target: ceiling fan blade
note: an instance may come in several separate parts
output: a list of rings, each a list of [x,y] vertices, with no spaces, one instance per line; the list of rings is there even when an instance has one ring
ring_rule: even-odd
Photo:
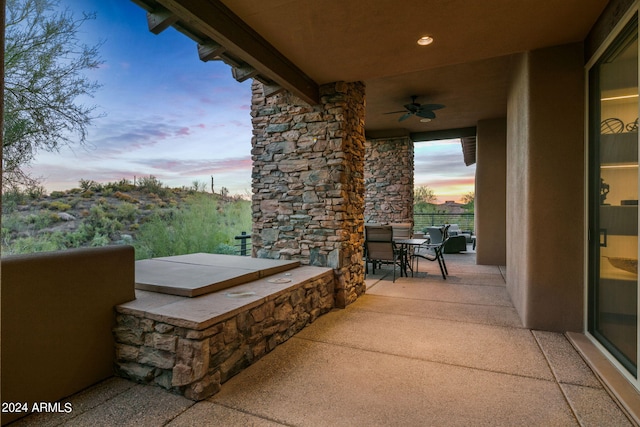
[[[413,103],[411,104],[405,104],[404,106],[406,109],[407,110],[413,113],[417,112],[420,108],[420,104]]]
[[[423,118],[435,119],[436,116],[434,112],[429,110],[428,110],[417,111],[416,115]]]
[[[421,107],[422,109],[427,110],[436,110],[440,109],[445,108],[445,105],[439,104],[423,104]]]
[[[398,111],[383,113],[384,114],[393,114],[402,113],[406,113],[406,110],[400,110],[402,111]]]
[[[412,115],[414,114],[409,112],[405,114],[400,117],[398,121],[401,122],[407,119]]]

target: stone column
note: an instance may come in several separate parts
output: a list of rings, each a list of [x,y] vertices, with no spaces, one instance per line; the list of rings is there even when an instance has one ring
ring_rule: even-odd
[[[311,106],[288,92],[266,98],[261,83],[253,83],[252,110],[253,135],[252,142],[252,189],[253,229],[252,236],[253,256],[263,258],[300,260],[304,264],[334,268],[336,283],[335,305],[342,308],[354,301],[364,292],[363,234],[364,184],[363,172],[364,154],[364,84],[339,82],[320,86],[321,104]]]
[[[413,223],[414,156],[414,142],[408,137],[392,138],[366,140],[365,147],[366,156],[364,173],[365,183],[365,222],[392,223],[392,222]]]

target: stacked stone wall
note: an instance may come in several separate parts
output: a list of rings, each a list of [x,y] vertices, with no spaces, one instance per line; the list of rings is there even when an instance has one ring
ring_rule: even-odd
[[[365,209],[364,214],[365,222],[388,223],[413,223],[414,156],[414,142],[406,136],[401,138],[379,139],[367,140],[365,146],[366,156],[364,173],[365,185]]]
[[[194,325],[186,320],[147,315],[118,305],[114,333],[116,344],[116,374],[143,383],[159,386],[194,400],[202,400],[220,391],[221,384],[287,340],[321,315],[331,310],[334,304],[333,272],[327,269],[323,274],[292,287],[286,291],[236,310],[226,315],[220,315],[207,325]],[[197,308],[197,300],[193,300]]]
[[[343,307],[354,301],[364,292],[363,238],[364,182],[364,84],[339,82],[320,86],[321,104],[311,106],[286,91],[276,96],[264,97],[261,83],[253,83],[252,120],[253,125],[252,154],[253,228],[252,239],[253,255],[260,258],[297,259],[303,264],[332,267],[336,276],[336,306]]]

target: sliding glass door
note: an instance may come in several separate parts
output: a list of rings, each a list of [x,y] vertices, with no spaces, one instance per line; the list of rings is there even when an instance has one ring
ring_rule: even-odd
[[[617,37],[589,71],[589,160],[589,282],[588,325],[589,331],[631,376],[637,378],[638,348],[638,279],[637,271],[638,248],[638,124],[639,110],[638,87],[638,21],[636,16]]]

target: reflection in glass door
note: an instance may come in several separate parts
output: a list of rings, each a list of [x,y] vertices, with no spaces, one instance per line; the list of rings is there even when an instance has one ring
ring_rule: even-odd
[[[590,242],[589,331],[632,375],[637,377],[638,335],[638,279],[637,270],[638,248],[638,118],[639,114],[638,85],[638,25],[636,17],[622,32],[590,71]]]

